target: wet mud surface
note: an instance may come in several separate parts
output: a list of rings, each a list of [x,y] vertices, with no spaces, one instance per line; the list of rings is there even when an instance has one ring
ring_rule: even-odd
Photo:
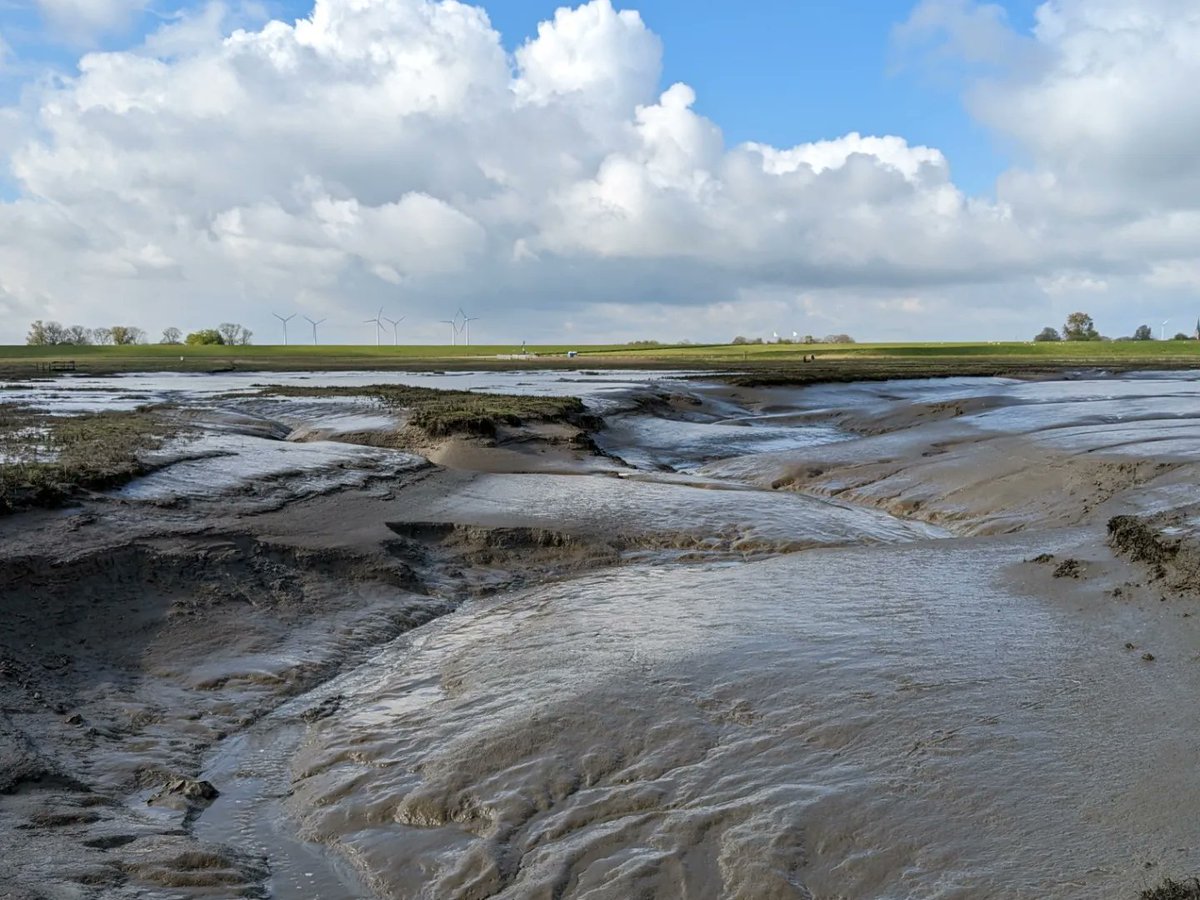
[[[1200,382],[1187,375],[1091,375],[1035,382],[974,378],[753,389],[669,374],[526,373],[469,375],[145,376],[21,385],[21,402],[66,414],[167,402],[188,416],[192,432],[158,450],[153,473],[64,509],[0,518],[0,897],[558,898],[1127,897],[1200,871],[1200,847],[1185,811],[1200,801],[1195,769],[1200,621]],[[404,379],[423,386],[581,397],[594,427],[530,422],[399,451],[388,443],[406,417],[363,396],[261,397],[261,383],[351,388]]]

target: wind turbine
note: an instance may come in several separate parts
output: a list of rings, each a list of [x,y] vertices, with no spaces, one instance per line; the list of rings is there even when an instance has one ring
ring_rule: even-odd
[[[452,345],[457,345],[457,341],[458,329],[456,321],[452,319],[453,320],[438,320],[444,324],[450,324],[452,329]]]
[[[1165,340],[1165,328],[1170,320],[1165,320],[1161,323],[1160,334],[1160,340]]]
[[[394,345],[398,346],[398,325],[405,320],[406,316],[402,316],[398,319],[393,320],[386,317],[382,317],[383,321],[387,322],[392,325],[394,336]]]
[[[377,316],[371,319],[364,320],[364,324],[375,324],[376,330],[377,346],[381,345],[382,322],[381,320],[383,308],[381,307]]]
[[[326,321],[326,319],[314,320],[306,316],[304,318],[312,325],[313,341],[314,346],[318,344],[317,335],[317,326],[318,326]]]
[[[281,321],[283,328],[284,342],[288,346],[287,323],[297,314],[292,314],[286,317],[273,313],[272,315]]]
[[[469,325],[471,321],[477,321],[481,317],[464,317],[463,326],[465,330],[465,344],[469,346],[470,344],[470,330]]]

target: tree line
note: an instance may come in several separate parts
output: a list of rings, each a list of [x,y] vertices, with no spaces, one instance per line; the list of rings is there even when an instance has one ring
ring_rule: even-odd
[[[1073,312],[1067,316],[1066,321],[1061,331],[1051,326],[1047,326],[1032,339],[1036,342],[1078,341],[1149,341],[1154,339],[1152,327],[1145,324],[1138,326],[1131,336],[1124,336],[1116,338],[1108,338],[1099,333],[1091,316],[1084,312]],[[1178,331],[1171,340],[1194,340],[1193,336]]]
[[[26,345],[40,346],[135,345],[149,342],[143,329],[134,326],[116,325],[108,327],[90,328],[78,325],[65,326],[58,322],[37,320],[31,324],[26,337]],[[157,344],[164,345],[250,345],[252,336],[251,330],[237,323],[221,323],[217,328],[203,329],[186,334],[176,327],[165,328]]]
[[[847,334],[830,334],[823,337],[815,337],[811,335],[795,338],[777,336],[769,343],[783,344],[851,344],[855,343],[854,338]],[[753,344],[758,345],[768,343],[763,337],[748,338],[739,334],[730,343],[737,346]]]

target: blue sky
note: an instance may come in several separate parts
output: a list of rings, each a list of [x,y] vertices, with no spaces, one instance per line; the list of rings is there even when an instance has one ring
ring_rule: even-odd
[[[850,3],[837,0],[762,0],[752,3],[696,4],[685,0],[644,0],[613,3],[618,7],[638,10],[649,27],[664,39],[664,81],[685,81],[697,90],[697,110],[721,125],[730,144],[753,140],[784,147],[858,131],[867,134],[897,134],[917,143],[941,149],[948,157],[956,182],[972,193],[988,192],[1005,161],[991,137],[965,114],[959,99],[957,85],[900,67],[892,46],[892,28],[907,17],[913,4],[884,0],[860,0]],[[499,0],[484,6],[511,48],[535,31],[537,21],[551,17],[557,5],[553,0]],[[1032,23],[1035,0],[1008,0],[1002,3],[1013,26],[1025,31]]]

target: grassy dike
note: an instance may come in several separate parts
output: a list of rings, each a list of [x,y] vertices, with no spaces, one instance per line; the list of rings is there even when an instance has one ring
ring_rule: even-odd
[[[291,346],[199,347],[148,345],[130,346],[50,347],[0,346],[0,377],[17,378],[39,377],[38,365],[72,359],[79,373],[103,375],[142,371],[214,372],[243,371],[506,369],[561,367],[610,368],[671,368],[793,373],[804,383],[818,376],[836,378],[912,377],[963,374],[1013,374],[1078,367],[1169,369],[1200,367],[1200,341],[1129,342],[977,343],[690,345],[550,345],[529,347],[530,359],[512,358],[521,348],[510,345],[448,346]]]

